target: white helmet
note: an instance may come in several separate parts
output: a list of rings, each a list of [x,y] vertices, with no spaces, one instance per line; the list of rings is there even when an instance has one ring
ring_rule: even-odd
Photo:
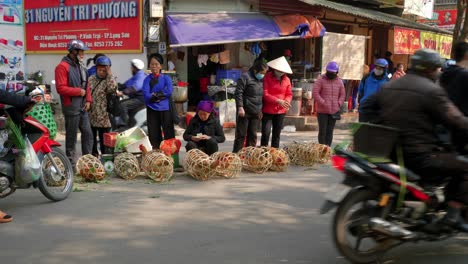
[[[139,70],[145,69],[144,68],[144,62],[142,60],[138,59],[132,59],[131,61],[131,65],[138,69]]]

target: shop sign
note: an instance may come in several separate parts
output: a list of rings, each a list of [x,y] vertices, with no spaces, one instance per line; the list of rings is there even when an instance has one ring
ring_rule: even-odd
[[[399,28],[395,27],[394,32],[394,53],[397,54],[412,54],[417,50],[421,48],[420,37],[420,33],[418,30],[414,30],[402,28]]]
[[[142,0],[62,0],[58,1],[42,0],[24,1],[24,8],[26,47],[26,53],[63,53],[69,40],[80,39],[94,51],[109,53],[142,52]]]
[[[454,29],[457,17],[457,10],[436,10],[435,13],[435,17],[437,20],[437,27],[444,29],[450,30]]]
[[[421,47],[424,48],[432,49],[438,51],[441,56],[445,58],[450,58],[451,52],[452,43],[453,39],[452,36],[446,35],[437,34],[435,33],[422,31],[421,34]]]

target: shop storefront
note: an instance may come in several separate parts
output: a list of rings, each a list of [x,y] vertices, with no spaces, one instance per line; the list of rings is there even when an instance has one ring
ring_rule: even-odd
[[[260,13],[253,12],[249,13],[168,13],[166,17],[169,37],[169,45],[176,60],[176,70],[179,77],[189,84],[188,95],[188,109],[196,105],[200,99],[211,99],[217,101],[220,112],[221,123],[233,123],[235,119],[235,103],[233,99],[235,88],[235,83],[242,73],[248,70],[257,59],[270,60],[280,56],[286,55],[291,58],[290,62],[296,73],[290,77],[297,80],[307,77],[312,77],[312,66],[314,62],[310,60],[315,58],[314,48],[310,48],[315,41],[314,38],[322,36],[325,32],[325,28],[316,18],[293,14],[270,16]],[[187,66],[181,65],[184,60]],[[298,109],[294,109],[299,115]]]

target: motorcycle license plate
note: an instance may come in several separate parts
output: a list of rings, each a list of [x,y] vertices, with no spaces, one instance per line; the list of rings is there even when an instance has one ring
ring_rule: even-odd
[[[325,196],[326,200],[328,200],[332,202],[337,203],[341,202],[351,190],[352,188],[346,185],[339,183],[334,185],[333,185],[328,191]]]

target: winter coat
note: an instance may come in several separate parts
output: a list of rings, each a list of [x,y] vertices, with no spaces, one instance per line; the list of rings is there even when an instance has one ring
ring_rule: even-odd
[[[382,85],[388,82],[389,81],[387,77],[387,72],[384,72],[384,76],[380,79],[377,78],[373,72],[364,77],[361,81],[358,90],[360,101],[360,103],[363,103],[367,98],[381,89]]]
[[[93,100],[90,108],[89,113],[90,122],[92,127],[105,128],[110,128],[111,126],[109,115],[107,111],[107,95],[111,94],[116,92],[117,86],[116,78],[112,75],[108,75],[106,79],[99,79],[96,75],[92,75],[89,79],[89,84],[91,88],[91,93]]]
[[[58,93],[61,97],[62,110],[64,115],[79,115],[84,107],[86,102],[92,102],[92,99],[89,86],[87,80],[87,72],[84,66],[73,61],[67,56],[65,56],[55,69],[55,74],[56,88]],[[86,90],[86,94],[84,98],[80,94],[82,89]]]
[[[288,111],[277,103],[277,99],[285,100],[291,103],[292,97],[292,91],[290,79],[285,75],[281,76],[281,81],[275,76],[272,70],[265,75],[264,80],[263,110],[263,113],[270,114],[284,114]]]
[[[217,143],[222,143],[225,141],[225,137],[223,129],[219,121],[215,116],[214,113],[211,113],[209,118],[204,122],[196,115],[191,119],[189,124],[183,135],[184,140],[188,142],[188,141],[192,141],[190,137],[195,136],[199,133],[210,136],[211,138],[215,139]]]
[[[131,98],[136,98],[144,102],[143,89],[143,87],[144,81],[147,76],[143,70],[140,70],[135,74],[128,80],[124,83],[125,88],[122,92],[127,95]]]
[[[254,75],[252,71],[242,74],[240,78],[237,83],[237,87],[235,92],[235,96],[236,104],[237,108],[243,107],[246,113],[252,115],[258,115],[262,111],[264,90],[263,89],[263,81],[257,79]]]
[[[401,131],[402,143],[404,154],[415,155],[425,154],[433,152],[441,148],[441,143],[438,137],[436,129],[436,124],[441,124],[448,128],[463,133],[466,137],[468,134],[468,118],[461,113],[455,105],[451,102],[442,88],[431,80],[416,74],[410,73],[401,78],[385,84],[383,89],[368,98],[361,106],[362,114],[365,114],[371,121],[395,128]]]
[[[323,75],[315,82],[313,90],[313,97],[317,104],[317,113],[326,114],[333,114],[337,113],[340,109],[344,102],[345,96],[345,89],[342,80],[338,77],[334,79],[330,79]]]
[[[167,75],[161,74],[157,77],[151,74],[144,79],[143,88],[143,93],[146,105],[150,108],[156,111],[169,111],[169,100],[171,96],[173,91],[172,82],[171,78]],[[161,91],[165,98],[158,102],[152,102],[151,97],[153,93],[157,93]],[[158,78],[158,82],[151,87],[150,88],[151,79]]]

